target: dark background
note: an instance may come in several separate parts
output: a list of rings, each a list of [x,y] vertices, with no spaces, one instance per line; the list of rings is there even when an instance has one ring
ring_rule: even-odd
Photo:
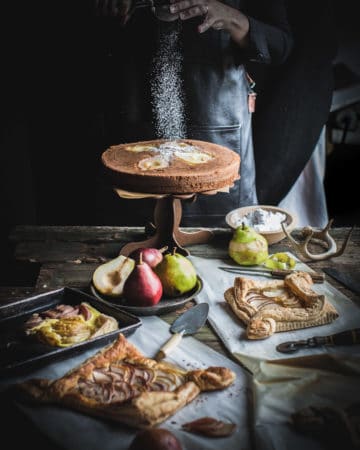
[[[334,217],[336,226],[360,225],[360,203],[357,196],[360,164],[360,38],[360,31],[357,12],[355,14],[356,2],[348,0],[344,2],[335,2],[338,46],[337,55],[334,61],[334,67],[335,89],[349,91],[353,88],[354,95],[349,97],[353,100],[348,106],[330,113],[327,124],[328,132],[328,151],[325,184],[329,214],[330,217]]]
[[[79,225],[116,224],[103,222],[94,212],[95,187],[101,153],[104,145],[103,138],[106,119],[102,111],[102,102],[113,95],[109,86],[117,80],[107,80],[103,74],[112,72],[103,66],[110,63],[92,59],[87,53],[88,43],[82,40],[82,30],[77,28],[76,16],[87,10],[84,1],[78,1],[76,11],[74,5],[63,3],[61,9],[39,4],[9,5],[8,15],[2,14],[2,46],[3,64],[2,101],[0,105],[0,190],[2,201],[1,237],[3,242],[10,228],[17,224]],[[360,223],[360,207],[357,199],[360,151],[360,39],[355,0],[335,1],[336,27],[333,31],[338,43],[337,55],[333,62],[335,85],[335,91],[354,89],[346,105],[330,113],[327,124],[327,143],[328,151],[325,183],[329,214],[335,221],[334,226],[348,226]]]

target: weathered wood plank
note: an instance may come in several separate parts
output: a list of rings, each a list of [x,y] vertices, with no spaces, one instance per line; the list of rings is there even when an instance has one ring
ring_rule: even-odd
[[[49,262],[60,262],[85,261],[91,259],[101,262],[104,258],[107,259],[116,257],[119,253],[122,245],[115,242],[107,243],[100,243],[97,245],[74,241],[75,242],[67,241],[49,241],[45,242],[39,241],[30,242],[22,241],[17,244],[15,251],[15,259],[22,261],[27,261],[44,263]]]
[[[5,304],[14,302],[31,296],[34,295],[35,291],[35,287],[34,287],[1,286],[0,291],[0,304]]]
[[[10,238],[16,243],[15,256],[17,260],[26,261],[35,261],[44,263],[53,262],[66,262],[77,261],[90,262],[94,261],[100,263],[105,259],[113,258],[117,256],[122,246],[131,241],[141,240],[144,236],[138,233],[142,229],[136,228],[104,227],[94,227],[95,231],[90,227],[71,227],[70,233],[67,227],[17,227]],[[212,258],[228,258],[227,250],[229,241],[231,237],[231,229],[214,229],[215,237],[207,244],[188,246],[189,251],[194,255]],[[347,270],[357,264],[360,259],[360,228],[356,228],[346,251],[342,256],[325,261],[310,263],[311,267],[318,268],[332,266],[343,267]],[[272,253],[280,251],[293,251],[289,243],[286,239],[277,244],[270,246],[269,251]],[[348,229],[341,228],[335,228],[332,234],[340,246]],[[41,240],[41,237],[46,237],[46,240]],[[294,237],[298,236],[296,231]],[[121,231],[124,230],[124,236]],[[32,229],[34,238],[32,237]]]
[[[95,242],[121,241],[128,242],[131,240],[143,239],[144,232],[144,227],[126,227],[104,226],[35,226],[19,225],[14,228],[9,235],[9,239],[16,242],[23,241],[47,241],[51,240],[62,241]],[[222,233],[229,234],[231,229],[219,228],[211,228],[217,235]],[[186,231],[193,231],[198,230],[198,228],[181,228]]]
[[[8,238],[13,242],[26,241],[47,241],[51,240],[64,241],[93,242],[123,241],[125,242],[144,236],[144,227],[126,227],[104,226],[28,226],[20,225],[13,228]],[[336,239],[342,240],[344,235],[349,231],[350,227],[332,228],[331,234]],[[203,228],[212,231],[217,236],[225,234],[230,236],[233,231],[229,228]],[[355,227],[351,240],[355,242],[359,243],[360,239],[360,227]],[[198,228],[180,228],[189,232],[198,230]],[[299,230],[295,229],[293,233],[295,237],[299,237]]]
[[[36,286],[36,290],[39,291],[50,290],[65,286],[86,289],[90,284],[93,272],[98,266],[98,264],[84,264],[62,263],[57,264],[45,264],[41,267]]]
[[[39,291],[50,290],[63,286],[77,287],[86,290],[91,280],[92,274],[98,265],[107,260],[116,256],[122,246],[129,242],[143,240],[145,231],[141,228],[113,227],[44,227],[22,226],[14,229],[10,236],[15,248],[15,257],[21,261],[38,261],[42,264],[37,282],[35,287],[12,287],[0,288],[0,301],[5,301],[20,299],[30,296]],[[347,250],[342,256],[328,260],[308,264],[314,269],[319,271],[324,267],[334,267],[351,272],[360,269],[360,228],[355,228]],[[215,238],[207,244],[196,245],[189,247],[191,254],[209,258],[228,258],[228,244],[233,231],[229,229],[214,229]],[[224,354],[230,356],[222,344],[217,338],[210,327],[206,325],[196,334],[196,338]],[[160,316],[170,325],[178,315],[193,305],[193,300],[172,313]],[[286,239],[278,244],[270,246],[270,253],[281,251],[292,251],[290,244]],[[335,228],[331,234],[340,246],[349,228]],[[338,283],[327,277],[328,281],[350,298],[358,301],[359,297],[349,291]],[[294,236],[299,238],[299,232],[295,229]],[[187,228],[186,231],[195,230]]]

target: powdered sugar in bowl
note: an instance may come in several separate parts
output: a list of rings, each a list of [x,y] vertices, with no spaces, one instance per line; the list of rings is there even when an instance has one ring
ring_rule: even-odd
[[[282,229],[281,224],[283,222],[288,232],[291,232],[296,223],[295,217],[289,212],[279,207],[266,205],[255,205],[235,209],[228,213],[225,218],[226,223],[232,228],[235,229],[243,223],[254,228],[255,230],[266,238],[269,244],[273,244],[278,242],[285,238],[285,234]]]

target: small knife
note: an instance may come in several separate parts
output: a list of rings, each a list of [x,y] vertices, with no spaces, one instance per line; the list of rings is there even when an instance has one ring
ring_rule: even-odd
[[[284,353],[294,353],[299,350],[306,348],[313,348],[318,347],[324,345],[328,346],[341,345],[347,345],[360,344],[360,328],[345,331],[331,335],[325,336],[317,336],[304,340],[284,342],[276,346],[277,351]]]
[[[283,279],[288,275],[295,272],[295,270],[270,270],[258,268],[254,269],[239,267],[233,267],[219,266],[218,268],[227,272],[237,274],[244,274],[249,275],[253,274],[255,276],[257,275],[266,276],[279,279]],[[323,283],[325,279],[325,275],[322,273],[308,272],[312,279],[314,283]]]
[[[336,269],[332,268],[323,268],[323,271],[339,282],[352,291],[360,295],[360,281],[359,276],[357,279],[352,275],[348,273],[342,272]]]

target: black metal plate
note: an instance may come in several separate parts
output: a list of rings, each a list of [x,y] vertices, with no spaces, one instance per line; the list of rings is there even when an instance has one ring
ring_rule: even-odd
[[[132,333],[142,324],[140,318],[99,301],[89,294],[73,288],[64,287],[59,289],[41,294],[8,304],[0,307],[0,376],[6,376],[32,370],[47,364],[80,354],[85,351],[110,344],[121,333],[126,336]],[[101,312],[113,317],[118,321],[119,329],[98,337],[64,348],[55,347],[34,341],[25,335],[23,331],[24,324],[31,314],[52,308],[59,304],[77,305],[82,302],[86,302]]]
[[[181,296],[172,298],[162,297],[158,304],[149,307],[133,306],[126,305],[126,299],[122,298],[116,299],[102,295],[96,289],[92,283],[90,286],[90,291],[99,301],[111,306],[128,312],[140,316],[160,315],[175,310],[189,301],[201,292],[203,285],[201,278],[197,275],[197,284],[192,290]]]

